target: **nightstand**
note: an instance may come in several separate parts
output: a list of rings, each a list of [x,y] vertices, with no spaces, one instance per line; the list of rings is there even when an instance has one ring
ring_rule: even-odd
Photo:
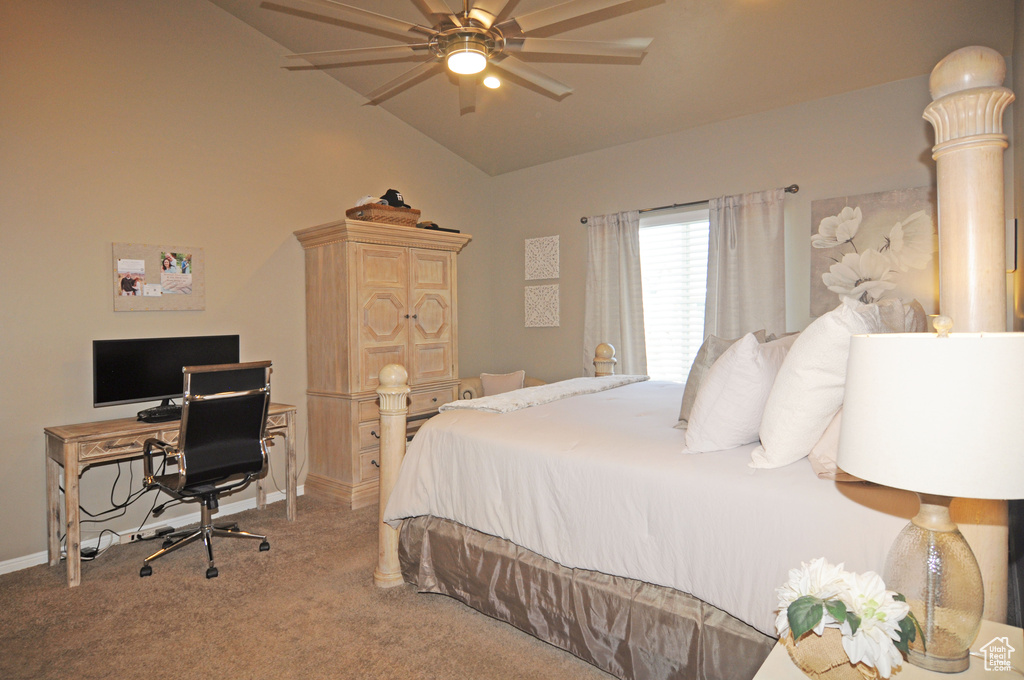
[[[1019,680],[1024,673],[1024,637],[1021,629],[984,620],[977,638],[971,649],[972,655],[969,669],[961,673],[947,674],[928,671],[905,662],[900,670],[892,676],[892,680],[916,680],[944,678],[948,680],[995,680],[999,678],[1014,678]],[[777,643],[755,676],[753,680],[807,680],[807,676],[791,661],[785,647]],[[1006,671],[986,670],[985,653],[994,654],[998,651],[1008,652],[1010,664],[1014,670]],[[1006,638],[1009,649],[996,651],[995,647],[1004,644],[997,638]]]

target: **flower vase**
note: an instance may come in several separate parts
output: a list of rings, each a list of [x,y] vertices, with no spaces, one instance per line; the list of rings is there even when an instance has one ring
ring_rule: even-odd
[[[803,636],[798,643],[794,643],[791,632],[787,632],[781,639],[787,650],[791,659],[806,675],[814,680],[878,680],[879,676],[876,669],[863,663],[852,664],[842,645],[842,632],[835,628],[825,628],[823,635],[819,636],[811,632]]]

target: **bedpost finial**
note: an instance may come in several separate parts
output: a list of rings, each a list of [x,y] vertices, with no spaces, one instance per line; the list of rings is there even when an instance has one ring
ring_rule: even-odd
[[[1006,73],[1005,59],[994,49],[982,46],[970,46],[956,50],[940,60],[931,73],[929,84],[931,96],[935,100],[952,93],[980,87],[999,87],[1003,85]]]
[[[613,346],[607,343],[600,343],[595,349],[595,355],[593,361],[595,369],[595,376],[600,377],[614,375],[614,367],[618,360],[614,358],[615,350]]]
[[[936,332],[940,338],[944,338],[948,336],[953,327],[953,321],[951,317],[943,315],[937,315],[932,322]]]
[[[381,387],[397,387],[405,385],[408,380],[408,374],[406,369],[402,366],[398,364],[388,364],[381,369],[378,376]]]

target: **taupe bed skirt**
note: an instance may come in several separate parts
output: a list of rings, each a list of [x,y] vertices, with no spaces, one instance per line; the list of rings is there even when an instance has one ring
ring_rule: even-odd
[[[753,678],[776,641],[721,610],[689,595],[669,588],[586,570],[568,568],[507,541],[485,534],[448,520],[427,516],[404,520],[401,528],[399,557],[404,578],[421,591],[448,595],[493,618],[505,621],[533,636],[565,650],[619,678],[641,680],[667,679],[720,680]]]

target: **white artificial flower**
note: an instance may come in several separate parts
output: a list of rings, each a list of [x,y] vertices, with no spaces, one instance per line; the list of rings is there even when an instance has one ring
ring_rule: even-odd
[[[849,297],[868,303],[878,300],[885,292],[896,287],[896,283],[891,280],[892,274],[890,259],[874,250],[867,250],[862,253],[847,253],[842,260],[832,265],[829,271],[821,276],[828,289],[844,297]]]
[[[852,241],[858,230],[862,219],[862,212],[860,208],[851,208],[847,206],[837,215],[824,218],[820,223],[818,233],[812,236],[812,246],[816,248],[831,248]]]
[[[911,610],[906,602],[895,600],[895,592],[886,590],[884,582],[878,574],[869,571],[861,574],[847,573],[845,579],[847,589],[843,599],[848,609],[860,617],[860,625],[855,634],[849,635],[849,628],[843,632],[842,644],[852,664],[861,662],[876,669],[882,678],[889,678],[893,669],[902,665],[902,655],[893,642],[899,640],[900,631],[899,623]]]
[[[905,220],[894,225],[881,250],[900,271],[906,271],[911,268],[922,269],[930,262],[936,249],[936,237],[931,220],[924,210],[913,213]]]
[[[843,564],[832,565],[823,558],[816,558],[809,563],[801,563],[801,567],[789,570],[789,581],[776,589],[779,613],[775,624],[780,638],[790,630],[787,615],[789,605],[801,597],[810,596],[826,600],[834,599],[847,589],[846,573],[843,569]],[[821,635],[825,627],[840,627],[826,611],[814,631],[817,635]]]

